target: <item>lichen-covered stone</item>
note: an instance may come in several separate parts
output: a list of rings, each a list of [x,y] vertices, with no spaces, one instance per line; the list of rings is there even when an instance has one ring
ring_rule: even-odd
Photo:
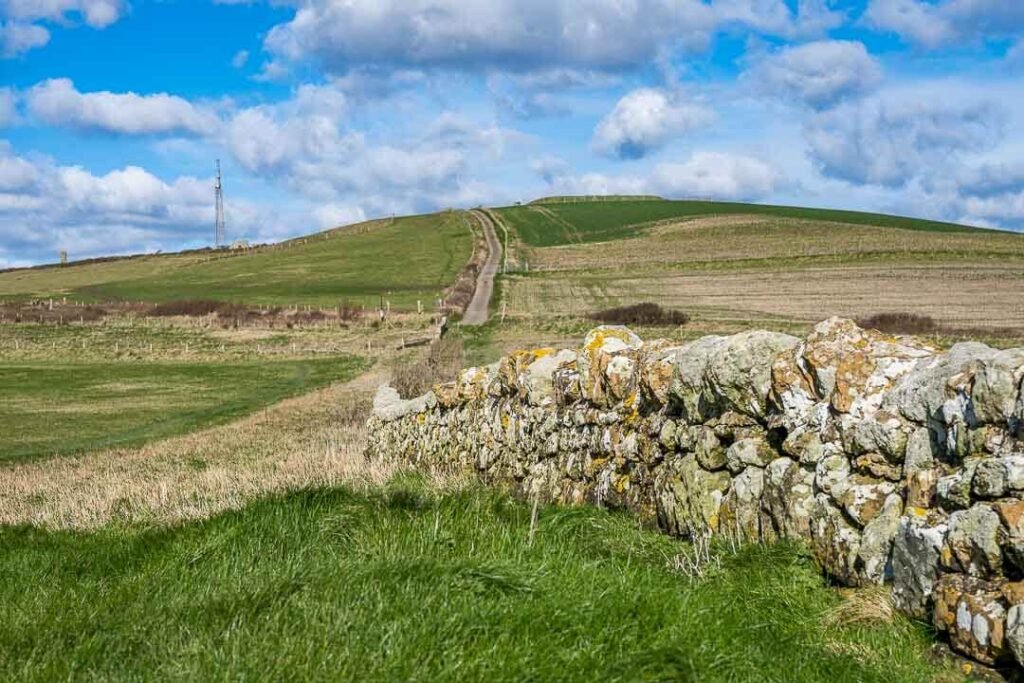
[[[826,573],[847,585],[861,585],[857,569],[857,561],[861,540],[860,531],[847,521],[842,512],[834,506],[832,499],[827,495],[819,493],[816,497],[810,524],[811,545],[815,560]]]
[[[1009,642],[1006,636],[1007,602],[1002,589],[1002,582],[988,582],[958,574],[942,576],[936,585],[933,624],[938,631],[947,633],[954,649],[991,666],[1004,661],[1011,655]]]
[[[979,503],[968,509],[955,512],[949,516],[949,529],[942,555],[943,565],[951,571],[958,571],[976,577],[992,577],[1000,575],[1002,568],[1002,556],[999,544],[1000,528],[999,516],[990,505]]]
[[[920,509],[911,509],[901,519],[895,535],[892,557],[893,579],[893,598],[895,606],[904,613],[917,618],[929,616],[934,587],[940,572],[940,560],[948,527],[941,519]]]
[[[721,531],[727,537],[744,542],[755,542],[761,539],[760,514],[760,503],[764,488],[764,472],[761,468],[751,467],[744,470],[732,480],[732,485],[725,497],[721,509]]]
[[[1024,493],[1024,455],[1013,455],[1007,456],[985,458],[978,462],[972,482],[972,493],[977,497],[983,499],[992,499]]]
[[[759,467],[763,468],[778,456],[777,452],[761,438],[743,438],[733,443],[724,453],[725,457],[725,464],[731,472],[737,473],[749,466]]]
[[[723,469],[727,463],[727,455],[726,450],[712,429],[707,427],[701,427],[694,447],[694,451],[697,461],[704,469],[713,471]]]

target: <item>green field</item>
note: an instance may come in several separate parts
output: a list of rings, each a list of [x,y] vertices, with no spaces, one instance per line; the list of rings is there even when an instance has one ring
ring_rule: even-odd
[[[813,209],[740,203],[696,201],[636,200],[624,199],[620,201],[588,201],[553,203],[542,203],[498,209],[498,213],[527,245],[540,247],[613,240],[636,236],[650,223],[670,219],[702,216],[753,215],[885,227],[942,232],[962,232],[974,229],[953,224],[887,215],[825,209]]]
[[[349,379],[368,366],[366,362],[351,355],[313,360],[217,362],[10,362],[0,364],[0,457],[0,463],[87,451],[112,446],[132,446],[228,421],[291,396],[306,392],[335,381]]]
[[[444,288],[451,286],[472,255],[473,238],[469,224],[462,213],[448,212],[336,230],[245,254],[191,254],[143,257],[116,261],[0,273],[0,299],[63,297],[88,301],[137,300],[155,302],[186,299],[211,299],[256,304],[334,306],[343,300],[374,307],[382,296],[396,308],[415,309],[418,299],[429,309]]]
[[[803,551],[787,546],[717,549],[698,573],[680,570],[693,548],[653,531],[639,530],[634,519],[593,509],[541,509],[531,544],[530,507],[493,493],[473,490],[439,496],[410,479],[371,492],[313,491],[270,499],[210,520],[169,529],[111,526],[92,533],[48,532],[28,527],[0,529],[0,679],[29,681],[76,680],[647,681],[909,682],[962,680],[951,666],[931,661],[929,632],[903,619],[864,621],[844,616],[841,597],[826,585]]]

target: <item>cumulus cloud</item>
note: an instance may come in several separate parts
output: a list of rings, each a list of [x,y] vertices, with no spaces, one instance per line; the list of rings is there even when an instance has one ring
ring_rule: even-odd
[[[771,95],[790,101],[800,101],[816,109],[831,107],[841,100],[866,93],[878,85],[882,77],[882,68],[861,43],[850,41],[820,41],[786,48],[764,57],[751,66],[741,77],[746,86],[759,93]]]
[[[1013,0],[940,0],[936,2],[921,0],[871,0],[864,14],[864,21],[875,28],[896,33],[910,41],[931,48],[936,48],[957,40],[970,40],[1000,36],[1014,35],[1024,29],[1024,4]]]
[[[681,94],[661,89],[642,88],[633,91],[621,98],[614,108],[596,127],[593,138],[593,147],[598,153],[622,159],[637,159],[659,149],[675,138],[687,132],[710,124],[717,118],[711,109],[701,104],[683,100]]]
[[[197,134],[208,134],[216,128],[218,120],[214,114],[199,107],[182,98],[165,94],[140,95],[133,93],[92,92],[80,93],[71,80],[62,78],[43,81],[26,92],[28,111],[38,119],[53,125],[63,125],[122,134],[152,134],[173,132]]]
[[[232,66],[237,69],[243,68],[247,63],[250,55],[248,50],[239,50],[234,56],[231,61]]]
[[[16,101],[14,91],[9,88],[0,88],[0,128],[10,125],[17,117]]]
[[[609,175],[593,173],[576,176],[566,173],[555,176],[550,188],[553,192],[571,194],[653,194],[673,198],[690,198],[736,200],[754,200],[769,196],[774,190],[779,178],[772,166],[757,158],[746,155],[706,151],[695,153],[684,162],[658,164],[646,175]]]
[[[940,168],[948,168],[965,154],[991,148],[1001,138],[1005,117],[1000,107],[986,100],[939,98],[911,90],[900,93],[890,93],[853,103],[844,104],[832,110],[818,114],[808,123],[805,133],[811,155],[826,175],[851,182],[900,187],[921,174]]]
[[[724,24],[737,24],[765,33],[793,39],[817,36],[841,25],[845,18],[845,13],[831,9],[829,0],[797,0],[795,10],[782,0],[713,0],[712,6],[717,21]]]
[[[124,15],[127,6],[124,0],[4,0],[0,5],[0,56],[7,58],[14,57],[47,44],[50,38],[49,30],[37,22],[47,21],[64,26],[70,25],[78,20],[93,28],[102,29],[114,23]]]
[[[38,25],[13,21],[0,21],[0,56],[7,58],[18,56],[33,49],[48,44],[50,37],[49,31],[43,27]]]

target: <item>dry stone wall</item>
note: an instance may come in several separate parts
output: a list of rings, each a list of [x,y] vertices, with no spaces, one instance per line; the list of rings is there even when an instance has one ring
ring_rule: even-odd
[[[980,343],[960,343],[943,352],[915,339],[862,330],[849,320],[832,319],[819,324],[806,339],[765,331],[706,337],[681,346],[662,340],[644,342],[626,327],[599,327],[588,334],[580,351],[541,349],[514,353],[489,367],[465,369],[455,382],[439,385],[425,396],[406,401],[388,386],[377,392],[367,456],[427,466],[454,466],[475,470],[483,479],[550,502],[626,507],[676,536],[719,535],[745,541],[800,540],[808,544],[822,570],[846,585],[891,584],[895,605],[906,614],[931,621],[957,651],[989,664],[1024,660],[1024,349],[998,351]]]

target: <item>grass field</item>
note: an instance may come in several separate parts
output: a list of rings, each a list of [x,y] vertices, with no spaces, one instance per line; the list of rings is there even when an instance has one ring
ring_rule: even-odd
[[[793,547],[718,549],[699,575],[682,571],[690,546],[640,528],[629,518],[592,509],[541,509],[531,544],[530,506],[474,489],[439,496],[409,479],[367,493],[338,490],[306,492],[270,499],[203,522],[161,530],[135,526],[109,526],[92,533],[48,532],[26,527],[0,527],[0,678],[7,680],[156,680],[595,681],[882,681],[886,683],[961,680],[952,667],[931,661],[926,630],[883,611],[861,622],[836,591],[827,587],[804,553]]]
[[[109,262],[0,273],[0,299],[65,297],[89,301],[136,300],[155,302],[185,299],[209,299],[271,305],[294,305],[334,306],[343,300],[375,308],[382,296],[395,308],[414,309],[419,299],[429,311],[444,288],[451,286],[471,255],[474,242],[469,223],[461,213],[449,212],[366,224],[315,235],[274,248],[245,253],[151,256]]]
[[[539,247],[585,242],[598,242],[636,236],[652,223],[672,219],[737,215],[752,215],[803,220],[940,232],[961,232],[973,230],[959,225],[911,218],[847,211],[722,202],[624,199],[620,201],[584,201],[560,203],[538,203],[499,209],[498,213],[528,245]]]
[[[299,393],[315,389],[330,382],[349,379],[368,365],[357,357],[345,356],[296,361],[197,362],[82,362],[76,363],[6,362],[0,365],[0,401],[5,407],[0,413],[0,462],[68,454],[114,446],[132,446],[230,420]]]

